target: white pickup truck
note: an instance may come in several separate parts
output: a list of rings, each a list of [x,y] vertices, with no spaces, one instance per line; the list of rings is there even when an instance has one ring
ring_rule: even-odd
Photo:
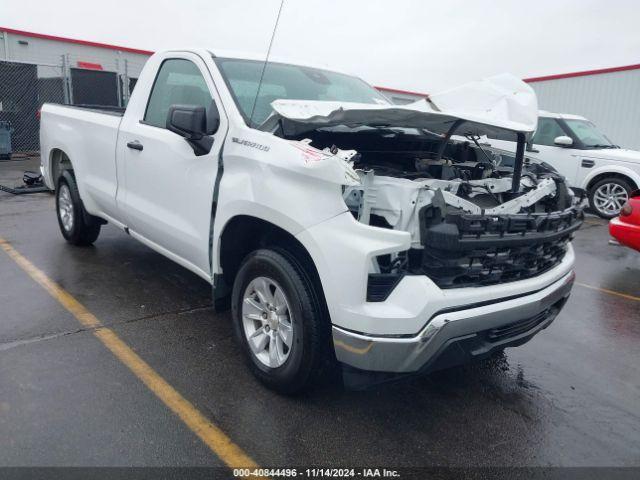
[[[561,176],[539,165],[524,165],[524,145],[537,126],[537,101],[529,86],[505,74],[403,106],[393,106],[376,90],[356,77],[304,66],[214,55],[207,50],[176,50],[155,54],[148,60],[125,112],[83,106],[44,105],[41,116],[41,169],[47,184],[56,190],[56,207],[61,233],[73,245],[93,244],[107,222],[202,277],[212,285],[215,308],[231,307],[236,336],[256,377],[272,388],[284,392],[300,391],[338,359],[348,379],[361,379],[368,370],[383,375],[428,372],[483,357],[509,346],[521,345],[552,322],[569,296],[574,277],[571,239],[584,217]],[[501,167],[495,154],[480,147],[479,137],[499,131],[513,132],[520,139],[514,167]]]

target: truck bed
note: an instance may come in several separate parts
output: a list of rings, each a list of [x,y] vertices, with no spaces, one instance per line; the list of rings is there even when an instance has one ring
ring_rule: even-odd
[[[124,115],[126,108],[124,107],[110,106],[99,105],[85,104],[74,104],[68,105],[56,104],[57,106],[67,108],[74,108],[86,110],[98,113],[121,117]]]
[[[116,150],[118,133],[124,110],[119,108],[89,105],[61,105],[45,103],[41,110],[41,118],[40,139],[43,170],[43,176],[48,187],[54,188],[58,172],[51,168],[53,158],[50,153],[60,148],[70,160],[77,175],[82,175],[84,180],[78,186],[88,212],[93,213],[96,203],[112,202],[115,197],[116,173]]]

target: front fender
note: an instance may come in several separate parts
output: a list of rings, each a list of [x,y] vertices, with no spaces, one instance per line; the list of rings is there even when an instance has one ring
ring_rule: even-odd
[[[236,128],[230,131],[224,146],[223,161],[224,168],[220,183],[214,222],[214,252],[219,248],[219,234],[231,218],[242,215],[258,218],[279,227],[293,235],[343,213],[348,210],[342,196],[343,185],[357,182],[357,176],[344,160],[308,147],[302,142],[291,142],[267,133],[250,129]]]
[[[344,317],[344,312],[350,310],[360,310],[365,303],[368,278],[368,274],[372,272],[373,258],[384,254],[408,250],[411,245],[411,235],[407,232],[369,226],[355,220],[350,212],[346,212],[298,233],[296,237],[310,254],[318,271],[333,324],[353,327]]]
[[[635,183],[636,187],[640,188],[640,175],[630,168],[622,165],[604,165],[606,166],[597,167],[587,175],[582,183],[581,188],[586,189],[595,177],[605,174],[614,174],[623,175],[631,179]]]

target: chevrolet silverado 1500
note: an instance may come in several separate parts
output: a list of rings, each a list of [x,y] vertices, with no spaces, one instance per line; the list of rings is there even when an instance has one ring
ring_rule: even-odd
[[[302,389],[337,359],[347,372],[383,372],[398,374],[434,371],[525,342],[552,322],[564,304],[572,288],[574,256],[570,241],[583,216],[562,176],[543,165],[524,162],[524,145],[536,128],[537,104],[533,90],[512,76],[502,75],[463,86],[406,106],[394,106],[376,90],[357,77],[304,66],[215,55],[198,49],[160,52],[149,58],[125,111],[84,106],[44,105],[41,116],[41,169],[47,184],[56,191],[56,209],[62,236],[73,245],[92,244],[107,221],[211,283],[215,308],[231,307],[235,332],[253,373],[268,386],[287,393]],[[508,131],[519,139],[513,166],[502,166],[499,152],[485,148],[477,141],[481,136]]]

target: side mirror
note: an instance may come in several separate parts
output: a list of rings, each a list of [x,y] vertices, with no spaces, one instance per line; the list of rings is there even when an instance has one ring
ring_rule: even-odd
[[[189,140],[197,140],[202,138],[206,132],[206,111],[204,107],[191,105],[172,105],[169,109],[166,124],[167,129]]]
[[[561,135],[563,136],[559,136],[554,139],[554,144],[558,146],[567,147],[569,147],[573,145],[573,140],[569,136]]]
[[[204,155],[210,152],[213,144],[213,136],[219,128],[220,120],[219,113],[213,101],[208,112],[204,107],[193,105],[171,105],[168,111],[166,122],[166,128],[171,131],[185,138],[192,147],[196,156]]]

